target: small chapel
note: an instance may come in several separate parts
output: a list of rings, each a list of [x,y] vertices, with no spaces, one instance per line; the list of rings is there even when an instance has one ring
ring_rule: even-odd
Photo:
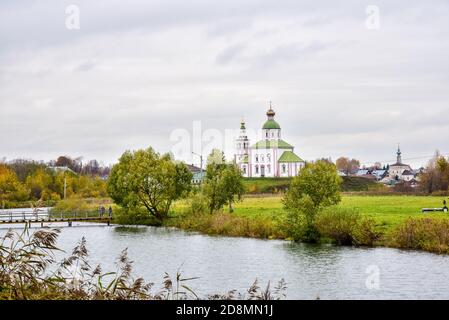
[[[236,150],[235,159],[244,177],[258,177],[262,178],[289,177],[296,176],[300,170],[304,167],[305,163],[294,151],[294,147],[282,139],[281,130],[281,126],[274,120],[275,114],[270,101],[270,107],[266,114],[267,118],[262,127],[263,139],[251,145],[246,132],[246,122],[242,120],[240,126],[240,133],[236,141]]]

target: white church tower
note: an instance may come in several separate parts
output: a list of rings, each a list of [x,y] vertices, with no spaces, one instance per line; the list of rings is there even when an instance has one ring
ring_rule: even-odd
[[[236,153],[235,158],[236,156],[235,162],[240,165],[239,166],[242,172],[242,175],[246,177],[248,176],[248,164],[249,146],[250,142],[247,135],[246,130],[246,125],[244,119],[242,119],[240,127],[240,132],[239,136],[236,140]]]

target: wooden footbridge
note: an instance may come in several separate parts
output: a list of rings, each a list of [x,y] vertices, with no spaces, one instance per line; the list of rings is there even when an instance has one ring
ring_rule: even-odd
[[[71,227],[73,222],[93,222],[110,224],[112,220],[112,215],[100,213],[96,214],[90,212],[78,213],[80,212],[66,213],[53,213],[48,208],[40,210],[22,210],[18,209],[4,210],[0,210],[0,225],[5,224],[16,224],[23,223],[30,227],[34,224],[40,224],[41,228],[46,223],[66,223]]]

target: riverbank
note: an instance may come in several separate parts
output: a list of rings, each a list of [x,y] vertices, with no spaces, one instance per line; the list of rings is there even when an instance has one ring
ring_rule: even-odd
[[[376,240],[370,245],[423,250],[438,253],[448,253],[449,247],[449,236],[446,236],[445,226],[449,221],[448,213],[439,212],[424,214],[420,212],[423,207],[441,207],[442,198],[431,196],[377,196],[355,195],[343,195],[341,203],[336,208],[343,210],[355,210],[360,214],[361,218],[372,219],[374,231],[378,236]],[[283,208],[281,196],[274,195],[270,197],[265,196],[261,197],[246,197],[240,202],[235,205],[235,212],[229,213],[225,210],[215,214],[196,214],[188,213],[188,201],[179,201],[175,205],[169,219],[165,221],[163,225],[191,231],[198,231],[209,235],[236,236],[267,239],[288,239],[284,230],[283,221],[286,214]]]
[[[394,196],[396,195],[386,196],[349,195],[343,194],[341,203],[337,207],[345,209],[357,209],[363,217],[368,217],[374,219],[376,226],[376,230],[380,232],[385,232],[393,230],[397,225],[403,222],[408,218],[421,218],[427,216],[446,218],[449,214],[440,213],[421,214],[421,209],[425,207],[441,207],[442,197],[426,196]],[[235,205],[235,210],[231,215],[235,217],[257,220],[263,220],[268,219],[276,221],[285,214],[282,203],[282,196],[278,195],[267,196],[266,195],[259,197],[246,197],[240,202]],[[176,203],[173,209],[172,218],[186,217],[184,213],[188,205],[188,201],[183,200]],[[226,214],[226,208],[222,213]]]
[[[449,221],[449,215],[441,212],[424,214],[420,212],[423,207],[441,207],[443,198],[434,196],[398,195],[369,195],[343,194],[341,203],[335,208],[342,210],[356,210],[362,218],[373,219],[373,231],[379,236],[369,245],[423,250],[439,253],[449,253],[449,228],[444,227]],[[268,239],[288,239],[285,229],[284,221],[286,214],[283,208],[281,195],[261,195],[263,196],[251,195],[245,196],[242,201],[236,204],[234,213],[230,213],[225,209],[212,215],[207,213],[203,214],[189,210],[190,200],[177,201],[173,206],[169,216],[162,224],[167,227],[175,227],[183,230],[200,232],[209,235],[214,235]],[[123,212],[120,208],[113,205],[114,211],[114,223],[119,224],[142,225],[161,225],[149,217],[145,210],[131,214]],[[87,209],[94,214],[100,205],[111,205],[111,200],[103,199],[95,201],[91,200],[86,203],[81,199],[73,199],[65,202],[61,202],[56,206],[56,210],[69,211]],[[332,242],[332,239],[323,239],[323,241]]]

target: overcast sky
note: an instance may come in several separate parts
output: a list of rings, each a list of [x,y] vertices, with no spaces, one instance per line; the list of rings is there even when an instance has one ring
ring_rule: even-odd
[[[63,154],[114,163],[124,150],[151,146],[162,152],[170,151],[175,143],[169,137],[177,129],[192,131],[193,121],[201,121],[202,129],[237,129],[243,116],[249,128],[259,129],[266,118],[265,112],[271,99],[286,141],[294,145],[296,153],[305,160],[331,156],[333,160],[342,155],[357,158],[363,163],[394,160],[399,141],[406,161],[414,166],[423,165],[436,149],[449,154],[449,1],[300,1],[296,0],[152,1],[31,1],[1,0],[0,5],[0,156],[9,160],[19,157],[48,160]],[[66,24],[73,16],[65,10],[71,3],[79,8],[80,29],[68,29]],[[368,12],[369,4],[379,8],[379,29]]]

